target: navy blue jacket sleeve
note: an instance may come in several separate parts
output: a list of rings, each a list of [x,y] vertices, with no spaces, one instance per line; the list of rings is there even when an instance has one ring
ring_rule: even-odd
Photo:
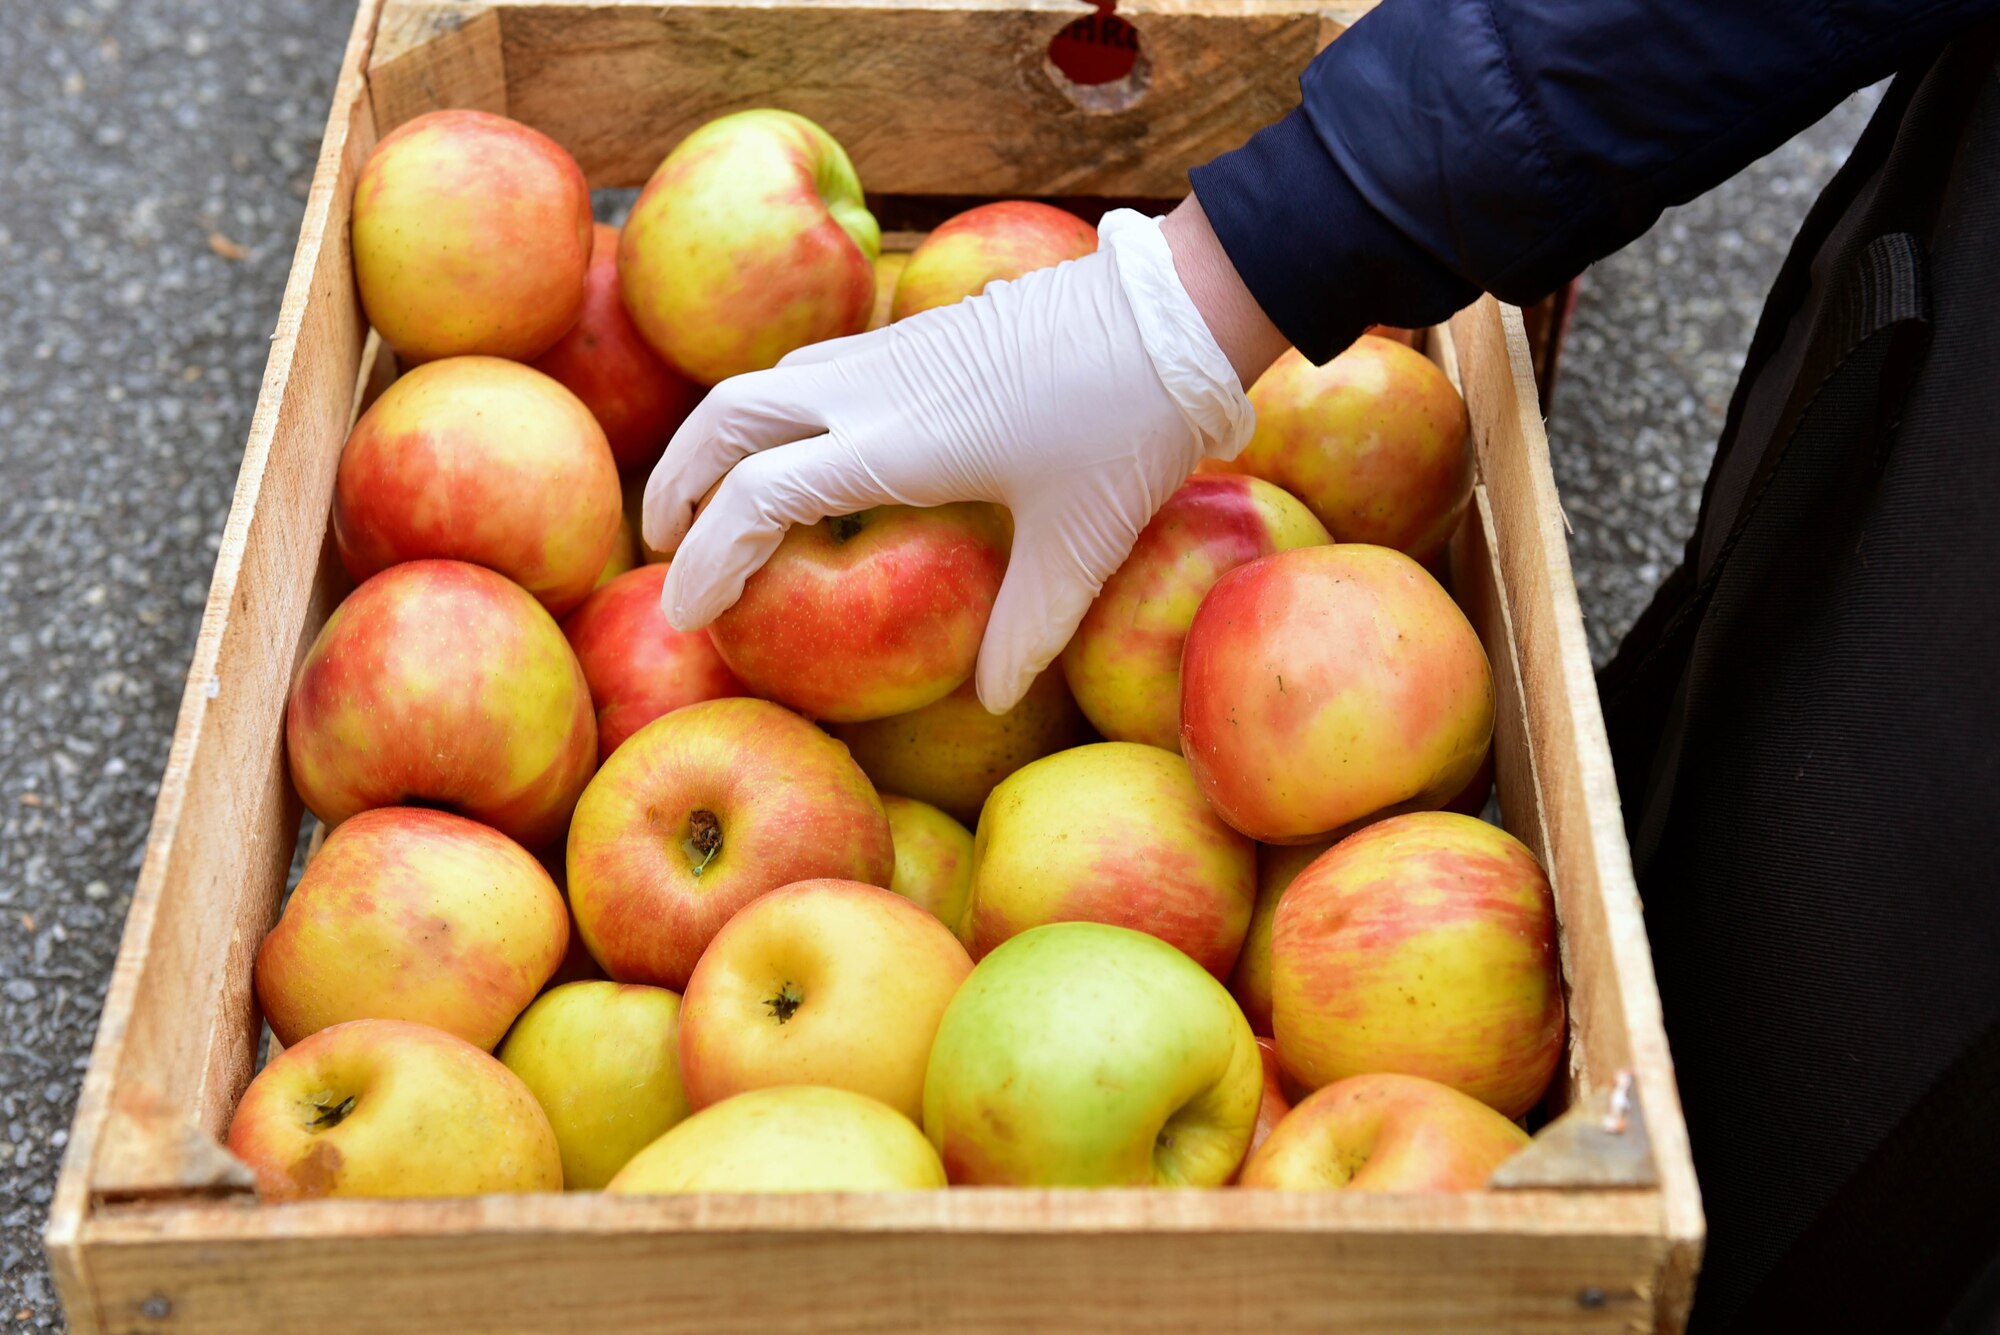
[[[1824,114],[1843,96],[1886,75],[1982,16],[2000,12],[2000,0],[1386,0],[1325,49],[1302,77],[1299,109],[1191,175],[1194,190],[1236,268],[1274,323],[1315,362],[1336,354],[1369,322],[1419,326],[1440,321],[1484,290],[1525,305],[1643,232],[1662,210],[1716,185]]]

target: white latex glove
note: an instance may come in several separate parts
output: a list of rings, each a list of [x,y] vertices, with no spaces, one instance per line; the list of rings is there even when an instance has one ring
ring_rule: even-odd
[[[1181,283],[1158,221],[1129,210],[1104,217],[1097,254],[988,286],[982,295],[874,331],[797,350],[774,367],[718,384],[678,430],[646,487],[642,530],[651,547],[676,553],[661,598],[667,619],[682,630],[705,626],[738,599],[745,580],[769,558],[788,527],[887,503],[923,506],[978,499],[1008,506],[1016,525],[1010,563],[984,637],[976,673],[978,698],[993,713],[1010,709],[1062,649],[1106,578],[1121,564],[1145,524],[1204,456],[1233,457],[1251,435],[1254,415],[1230,364]],[[697,503],[720,478],[723,485],[696,519]]]

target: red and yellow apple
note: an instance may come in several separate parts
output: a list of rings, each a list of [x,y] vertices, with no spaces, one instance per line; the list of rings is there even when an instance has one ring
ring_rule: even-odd
[[[1561,1058],[1565,1016],[1551,887],[1535,857],[1512,835],[1475,819],[1450,812],[1404,814],[1373,824],[1346,838],[1298,874],[1278,906],[1271,946],[1273,1017],[1278,1051],[1286,1073],[1313,1089],[1358,1074],[1389,1072],[1427,1077],[1468,1094],[1511,1118],[1525,1114],[1541,1097]]]
[[[584,403],[602,428],[619,470],[628,474],[647,472],[658,461],[673,433],[701,399],[702,388],[673,370],[648,344],[626,310],[620,290],[617,262],[619,228],[599,223],[595,227],[581,314],[574,326],[534,362],[535,368],[561,383]]]
[[[1217,978],[1228,977],[1250,923],[1257,888],[1253,845],[1218,818],[1196,789],[1185,761],[1169,752],[1135,743],[1109,742],[1059,752],[1022,768],[994,789],[977,824],[972,897],[961,932],[975,960],[1031,927],[1064,920],[1107,923],[1148,933],[1183,951]]]
[[[355,274],[368,320],[406,364],[471,353],[526,361],[542,354],[576,322],[584,304],[585,274],[591,251],[592,214],[587,181],[571,156],[546,135],[503,116],[475,110],[440,110],[416,117],[380,141],[364,164],[355,187],[351,233]]]
[[[1261,1036],[1256,1039],[1263,1070],[1262,1093],[1255,1125],[1245,1160],[1246,1164],[1291,1110],[1284,1086],[1274,1041]]]
[[[1093,253],[1099,244],[1095,227],[1063,209],[1032,201],[1010,200],[977,206],[948,219],[931,232],[912,253],[897,282],[890,317],[898,320],[928,309],[950,305],[984,290],[989,282],[1015,279],[1028,272]]]
[[[875,299],[868,326],[870,330],[881,328],[890,322],[896,286],[910,258],[910,253],[905,251],[889,252],[885,251],[875,259],[874,268],[876,288]]]
[[[998,783],[1030,761],[1090,741],[1089,728],[1070,693],[1061,671],[1053,666],[1035,678],[1021,701],[1003,715],[990,714],[979,702],[973,678],[934,703],[906,713],[858,723],[827,724],[827,730],[844,742],[878,789],[903,794],[936,806],[966,826],[976,825],[986,797]]]
[[[1498,1166],[1530,1142],[1525,1131],[1493,1109],[1445,1085],[1410,1075],[1380,1073],[1354,1076],[1319,1089],[1292,1109],[1244,1165],[1239,1181],[1241,1186],[1299,1190],[1335,1189],[1407,1192],[1469,1191],[1482,1189]]]
[[[744,688],[723,662],[705,630],[682,632],[669,625],[661,609],[660,598],[668,567],[662,563],[631,570],[595,592],[561,624],[580,664],[596,709],[600,763],[643,725],[687,704],[745,694]]]
[[[1013,938],[979,963],[946,1010],[933,1047],[924,1092],[924,1127],[954,1184],[1025,1186],[1214,1186],[1227,1181],[1241,1163],[1257,1119],[1264,1077],[1255,1039],[1225,989],[1185,955],[1150,935],[1104,924],[1073,922],[1038,927]]]
[[[239,1103],[225,1141],[230,1152],[253,1171],[261,1198],[281,1200],[335,1196],[430,1197],[561,1190],[561,1155],[547,1118],[526,1086],[492,1055],[449,1033],[407,1021],[363,1018],[321,1030],[280,1054],[252,1081]]]
[[[1485,650],[1462,611],[1419,563],[1388,548],[1343,544],[1281,551],[1227,572],[1211,589],[1190,626],[1182,661],[1182,747],[1204,796],[1234,828],[1267,843],[1305,843],[1392,809],[1432,809],[1456,796],[1475,772],[1492,734],[1495,695]]]
[[[711,120],[682,141],[659,166],[635,203],[620,240],[618,270],[625,307],[647,342],[677,371],[702,385],[773,365],[796,347],[865,330],[875,299],[879,228],[864,204],[860,182],[847,155],[825,129],[792,112],[758,108]]]
[[[841,745],[793,713],[761,699],[729,698],[688,705],[641,727],[605,762],[577,804],[568,837],[567,888],[579,928],[592,954],[614,980],[684,989],[702,953],[725,922],[758,896],[798,881],[830,877],[886,886],[895,866],[889,824],[874,790]]]
[[[1139,536],[1126,560],[1106,581],[1061,656],[1061,667],[1076,701],[1093,726],[1108,739],[1144,743],[1174,751],[1180,750],[1181,658],[1187,630],[1204,595],[1225,571],[1275,551],[1330,542],[1327,532],[1302,503],[1277,487],[1252,477],[1198,475],[1187,480],[1158,511]]]
[[[747,904],[715,935],[686,986],[679,1041],[682,1077],[692,1106],[700,1109],[750,1089],[801,1084],[834,1086],[870,1096],[916,1120],[920,1119],[925,1068],[940,1018],[973,964],[951,930],[927,911],[881,887],[842,880],[816,880],[784,887]]]
[[[549,377],[517,363],[490,357],[458,357],[419,367],[392,384],[358,421],[341,455],[333,503],[333,529],[343,563],[358,582],[397,563],[429,558],[459,559],[494,569],[522,586],[559,617],[589,594],[612,552],[621,503],[617,471],[601,430],[581,401]]]
[[[934,1149],[909,1119],[871,1098],[843,1089],[802,1085],[761,1088],[740,1094],[694,1113],[633,1158],[606,1188],[616,1194],[884,1191],[944,1188],[947,1179]]]
[[[974,859],[974,841],[971,832],[943,811],[922,801],[882,792],[881,799],[889,821],[894,848],[895,868],[889,889],[925,909],[956,934],[970,897]]]
[[[1273,922],[1280,899],[1298,873],[1333,845],[1331,841],[1318,841],[1302,845],[1258,845],[1256,850],[1257,870],[1257,893],[1250,924],[1236,963],[1227,981],[1231,991],[1256,1034],[1268,1037],[1272,1032],[1270,949]]]
[[[640,565],[639,543],[629,520],[621,509],[615,532],[611,551],[599,573],[592,592],[618,577]]]
[[[590,697],[581,669],[556,623],[528,593],[489,569],[454,561],[416,561],[392,567],[362,584],[331,614],[300,666],[286,711],[286,742],[291,779],[307,807],[330,827],[374,806],[421,805],[444,808],[488,825],[536,852],[560,838],[573,806],[596,765],[597,741]]]
[[[497,1054],[504,1065],[522,1080],[547,1115],[560,1150],[564,1186],[571,1191],[603,1188],[632,1157],[688,1116],[690,1109],[680,1076],[678,1057],[679,996],[665,989],[603,981],[579,981],[550,990],[532,1004],[515,1025]]]
[[[962,503],[930,508],[884,506],[791,528],[767,563],[746,581],[740,598],[708,628],[722,659],[753,693],[822,720],[853,722],[902,714],[937,701],[969,679],[1008,560],[1009,528],[1004,511],[984,503]]]
[[[1287,350],[1258,380],[1248,394],[1256,412],[1256,433],[1235,460],[1221,467],[1274,482],[1303,501],[1338,542],[1389,546],[1430,562],[1440,557],[1470,498],[1473,482],[1467,410],[1458,392],[1435,363],[1402,342],[1367,334],[1323,366],[1315,366],[1295,350]]]
[[[333,830],[303,875],[257,954],[253,977],[260,1008],[279,1042],[289,1047],[321,1029],[353,1019],[400,1019],[431,1025],[490,1051],[553,974],[566,954],[570,920],[560,892],[538,861],[516,843],[484,825],[440,811],[395,806],[362,812]]]
[[[643,501],[645,482],[644,477],[634,477],[627,480],[624,489],[624,524],[632,535],[640,564],[667,563],[672,554],[653,548],[645,542],[643,534]]]

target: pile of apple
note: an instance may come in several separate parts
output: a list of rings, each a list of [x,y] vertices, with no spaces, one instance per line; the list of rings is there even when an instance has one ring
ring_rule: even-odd
[[[355,581],[297,670],[285,736],[294,785],[330,832],[255,958],[255,991],[280,1051],[243,1096],[228,1138],[269,1198],[590,1189],[631,1193],[1150,1184],[1434,1190],[1475,1189],[1516,1149],[1563,1052],[1564,1013],[1549,882],[1522,844],[1482,820],[1495,699],[1474,629],[1431,572],[1470,493],[1465,406],[1442,373],[1405,343],[1369,335],[1323,369],[1290,354],[1254,387],[1259,430],[1241,459],[1194,475],[1157,513],[1061,655],[1013,711],[988,715],[968,681],[1011,547],[1010,517],[996,506],[885,507],[792,529],[734,607],[703,632],[674,631],[658,607],[665,564],[638,564],[628,500],[706,386],[808,344],[964,298],[989,282],[1091,252],[1094,228],[1041,203],[994,203],[946,222],[908,257],[885,257],[847,156],[825,132],[794,114],[753,110],[709,123],[665,158],[622,231],[592,224],[586,180],[563,149],[530,128],[481,112],[432,113],[386,137],[359,176],[351,245],[367,316],[407,369],[356,423],[339,464],[332,520],[340,558]]]

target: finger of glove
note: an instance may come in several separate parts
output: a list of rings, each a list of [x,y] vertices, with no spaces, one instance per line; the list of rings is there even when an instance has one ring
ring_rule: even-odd
[[[887,329],[883,328],[808,344],[796,349],[782,357],[777,364],[778,369],[786,370],[823,363],[843,357],[866,352],[881,346],[886,341]]]
[[[1019,523],[1015,532],[1008,568],[985,631],[976,670],[976,690],[982,705],[996,715],[1013,708],[1068,642],[1111,570],[1097,571],[1073,549],[1058,526],[1045,523]]]
[[[642,503],[642,533],[648,545],[661,552],[674,553],[691,527],[700,501],[739,461],[772,447],[819,435],[827,429],[823,414],[813,408],[818,377],[811,372],[774,369],[729,378],[710,391],[681,424],[649,478]]]
[[[829,434],[753,454],[731,469],[686,536],[671,565],[662,590],[662,608],[671,624],[684,631],[707,625],[740,598],[745,581],[766,563],[789,527],[898,500],[876,480],[847,445]]]

